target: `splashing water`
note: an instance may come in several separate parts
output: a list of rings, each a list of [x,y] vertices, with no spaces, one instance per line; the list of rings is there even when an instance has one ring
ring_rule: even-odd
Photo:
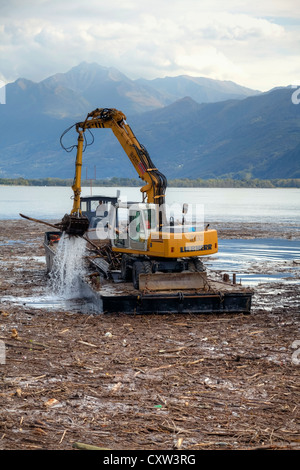
[[[86,241],[80,237],[70,237],[64,233],[61,238],[58,244],[50,276],[50,288],[53,293],[66,299],[75,298],[79,296],[80,288],[80,279],[85,275],[85,261]]]

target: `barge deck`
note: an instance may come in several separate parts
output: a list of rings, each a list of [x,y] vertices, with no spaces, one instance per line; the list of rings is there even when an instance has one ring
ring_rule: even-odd
[[[120,279],[120,272],[116,270],[109,276],[105,275],[105,261],[100,259],[96,264],[92,259],[89,264],[90,272],[81,280],[82,290],[82,297],[92,301],[96,308],[96,313],[160,314],[169,313],[215,314],[228,313],[238,313],[249,314],[251,310],[251,303],[253,291],[238,284],[207,278],[205,282],[199,283],[199,288],[178,290],[156,291],[149,289],[138,290],[134,288],[131,282],[125,282]],[[55,248],[60,232],[46,232],[44,242],[48,274],[51,271],[55,254]]]

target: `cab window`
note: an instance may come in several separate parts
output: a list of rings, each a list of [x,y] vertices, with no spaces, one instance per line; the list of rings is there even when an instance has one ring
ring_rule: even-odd
[[[156,227],[156,223],[155,210],[151,209],[146,209],[143,211],[145,223],[146,229],[155,229]]]
[[[135,213],[130,214],[129,219],[129,230],[130,238],[134,240],[139,240],[142,233],[144,236],[144,229],[142,215],[140,211],[136,211]]]

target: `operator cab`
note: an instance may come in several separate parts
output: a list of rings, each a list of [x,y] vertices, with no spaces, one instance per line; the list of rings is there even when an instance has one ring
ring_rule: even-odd
[[[107,224],[113,207],[117,204],[120,195],[120,191],[118,189],[116,197],[109,197],[100,195],[80,197],[80,208],[82,215],[87,217],[89,221],[89,226],[88,230],[86,234],[89,239],[95,241],[100,239],[99,234],[97,234],[97,228],[98,224],[102,224],[103,226]]]
[[[110,206],[112,204],[116,205],[119,199],[119,190],[115,197],[109,197],[100,195],[90,196],[80,197],[80,208],[82,215],[87,216],[91,223],[93,218],[97,217],[97,209],[101,206],[106,205]],[[95,226],[95,221],[94,224]]]
[[[119,248],[127,248],[140,251],[147,251],[148,247],[148,241],[151,231],[156,231],[158,226],[157,208],[155,204],[139,203],[133,203],[125,204],[119,203],[116,207],[114,220],[112,220],[112,225],[113,229],[112,236],[112,245]]]

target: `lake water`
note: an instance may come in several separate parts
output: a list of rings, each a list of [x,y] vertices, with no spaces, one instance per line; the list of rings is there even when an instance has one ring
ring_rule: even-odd
[[[203,206],[205,221],[220,222],[246,222],[287,223],[300,224],[300,188],[267,188],[180,188],[167,188],[166,203],[170,205],[181,205],[185,203]],[[61,219],[65,213],[71,213],[73,191],[68,187],[40,187],[0,186],[0,219],[18,219],[20,213],[39,219]],[[115,196],[118,188],[97,187],[99,188],[82,188],[82,196],[99,195]],[[131,201],[141,201],[141,194],[138,188],[120,187],[121,198]]]
[[[229,239],[219,240],[219,248],[218,253],[208,258],[205,264],[209,268],[215,271],[221,271],[230,275],[236,274],[237,282],[241,282],[245,286],[254,286],[260,283],[275,282],[280,282],[284,281],[285,284],[299,284],[300,256],[300,241],[296,240],[282,239],[261,239]],[[294,263],[297,259],[297,264]]]
[[[180,208],[183,203],[200,205],[204,207],[204,218],[206,222],[269,223],[284,223],[300,226],[300,189],[296,188],[277,189],[229,188],[167,188],[166,203],[171,206],[177,204]],[[287,277],[292,278],[288,270],[286,274],[281,272],[268,274],[252,271],[249,275],[249,268],[256,262],[266,265],[270,263],[274,264],[300,258],[300,241],[290,240],[255,239],[253,240],[219,240],[219,252],[208,261],[211,269],[231,273],[238,273],[238,282],[241,278],[244,285],[254,285],[261,282],[281,280]],[[0,219],[20,219],[19,213],[42,220],[60,220],[65,213],[71,213],[73,191],[68,187],[36,187],[0,186]],[[82,188],[82,196],[99,195],[116,196],[117,188],[98,187],[98,188]],[[120,187],[121,199],[131,201],[141,201],[141,194],[138,188]]]

